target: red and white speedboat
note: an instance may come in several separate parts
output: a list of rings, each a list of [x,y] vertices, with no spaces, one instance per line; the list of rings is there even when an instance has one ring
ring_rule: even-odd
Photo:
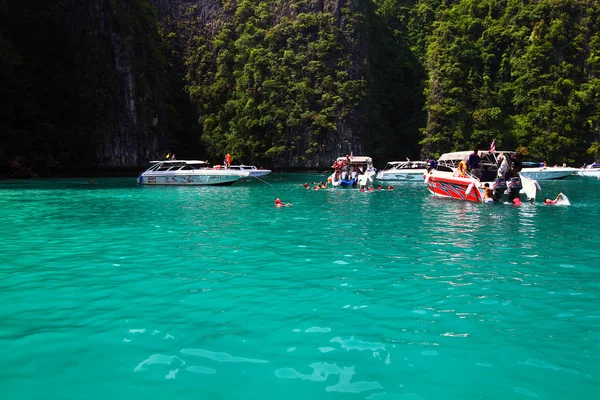
[[[539,186],[536,181],[525,176],[513,177],[506,180],[501,177],[497,177],[498,163],[494,155],[481,151],[482,157],[480,163],[480,169],[482,173],[482,180],[468,173],[461,175],[456,167],[470,152],[445,153],[438,161],[438,168],[425,174],[424,181],[434,196],[474,202],[494,202],[507,201],[512,202],[516,197],[523,201],[529,201],[535,199]],[[486,182],[493,193],[492,198],[485,199],[484,193]],[[456,156],[462,158],[457,161]]]

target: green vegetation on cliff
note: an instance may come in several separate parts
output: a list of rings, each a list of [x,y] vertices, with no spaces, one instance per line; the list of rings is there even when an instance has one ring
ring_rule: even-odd
[[[373,155],[379,163],[398,158],[437,155],[445,151],[487,147],[494,138],[499,149],[519,149],[531,158],[570,163],[588,162],[598,157],[600,137],[600,5],[597,1],[447,0],[295,0],[226,0],[215,2],[170,2],[171,9],[159,19],[146,0],[94,0],[91,8],[72,0],[19,4],[0,0],[0,97],[1,158],[18,155],[43,156],[65,164],[113,166],[140,165],[164,151],[219,161],[227,151],[240,161],[272,166],[320,167],[349,150]],[[181,81],[170,76],[171,65],[179,69]],[[170,61],[165,56],[163,45],[170,49]]]
[[[426,94],[429,117],[423,145],[427,152],[438,153],[452,149],[481,147],[495,139],[498,148],[520,150],[534,159],[546,159],[552,162],[575,162],[595,159],[598,155],[598,143],[600,131],[600,87],[597,72],[600,65],[599,41],[600,5],[594,1],[461,0],[438,8],[434,29],[428,40],[426,66],[429,76]]]

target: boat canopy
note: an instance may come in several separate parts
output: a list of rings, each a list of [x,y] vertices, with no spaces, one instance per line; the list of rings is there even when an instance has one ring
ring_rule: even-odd
[[[354,156],[352,157],[351,158],[351,164],[364,164],[362,163],[372,164],[372,159],[371,157],[363,156]],[[346,157],[338,157],[336,161],[342,161],[342,162],[346,160]]]
[[[473,153],[473,151],[462,151],[458,152],[445,153],[438,159],[438,163],[442,165],[451,166],[457,167],[460,162],[468,159],[469,155]],[[513,151],[496,151],[491,153],[486,150],[478,150],[478,154],[480,155],[482,164],[497,164],[499,155],[508,154],[513,159],[515,152]]]
[[[175,159],[177,160],[160,160],[150,161],[150,164],[161,163],[176,164],[180,163],[195,164],[203,164],[207,165],[209,164],[205,161],[199,160],[181,160]]]

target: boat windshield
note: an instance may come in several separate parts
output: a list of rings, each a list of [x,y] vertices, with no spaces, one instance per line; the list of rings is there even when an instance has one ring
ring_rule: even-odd
[[[178,160],[174,161],[170,160],[168,161],[151,161],[152,166],[147,169],[148,172],[154,172],[152,171],[161,172],[170,171],[189,170],[204,169],[208,168],[208,164],[203,161],[192,161]]]

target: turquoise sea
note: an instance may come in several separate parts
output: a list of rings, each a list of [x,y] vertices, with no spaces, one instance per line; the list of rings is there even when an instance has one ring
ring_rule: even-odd
[[[365,193],[355,190],[305,190],[302,183],[325,180],[326,175],[272,174],[263,181],[241,182],[229,187],[139,187],[135,177],[56,180],[0,181],[0,355],[0,397],[4,399],[398,399],[598,399],[600,395],[600,180],[584,178],[542,183],[542,199],[564,191],[572,206],[473,204],[431,197],[423,184],[395,185],[394,190]],[[272,201],[278,197],[294,206],[277,209]]]

